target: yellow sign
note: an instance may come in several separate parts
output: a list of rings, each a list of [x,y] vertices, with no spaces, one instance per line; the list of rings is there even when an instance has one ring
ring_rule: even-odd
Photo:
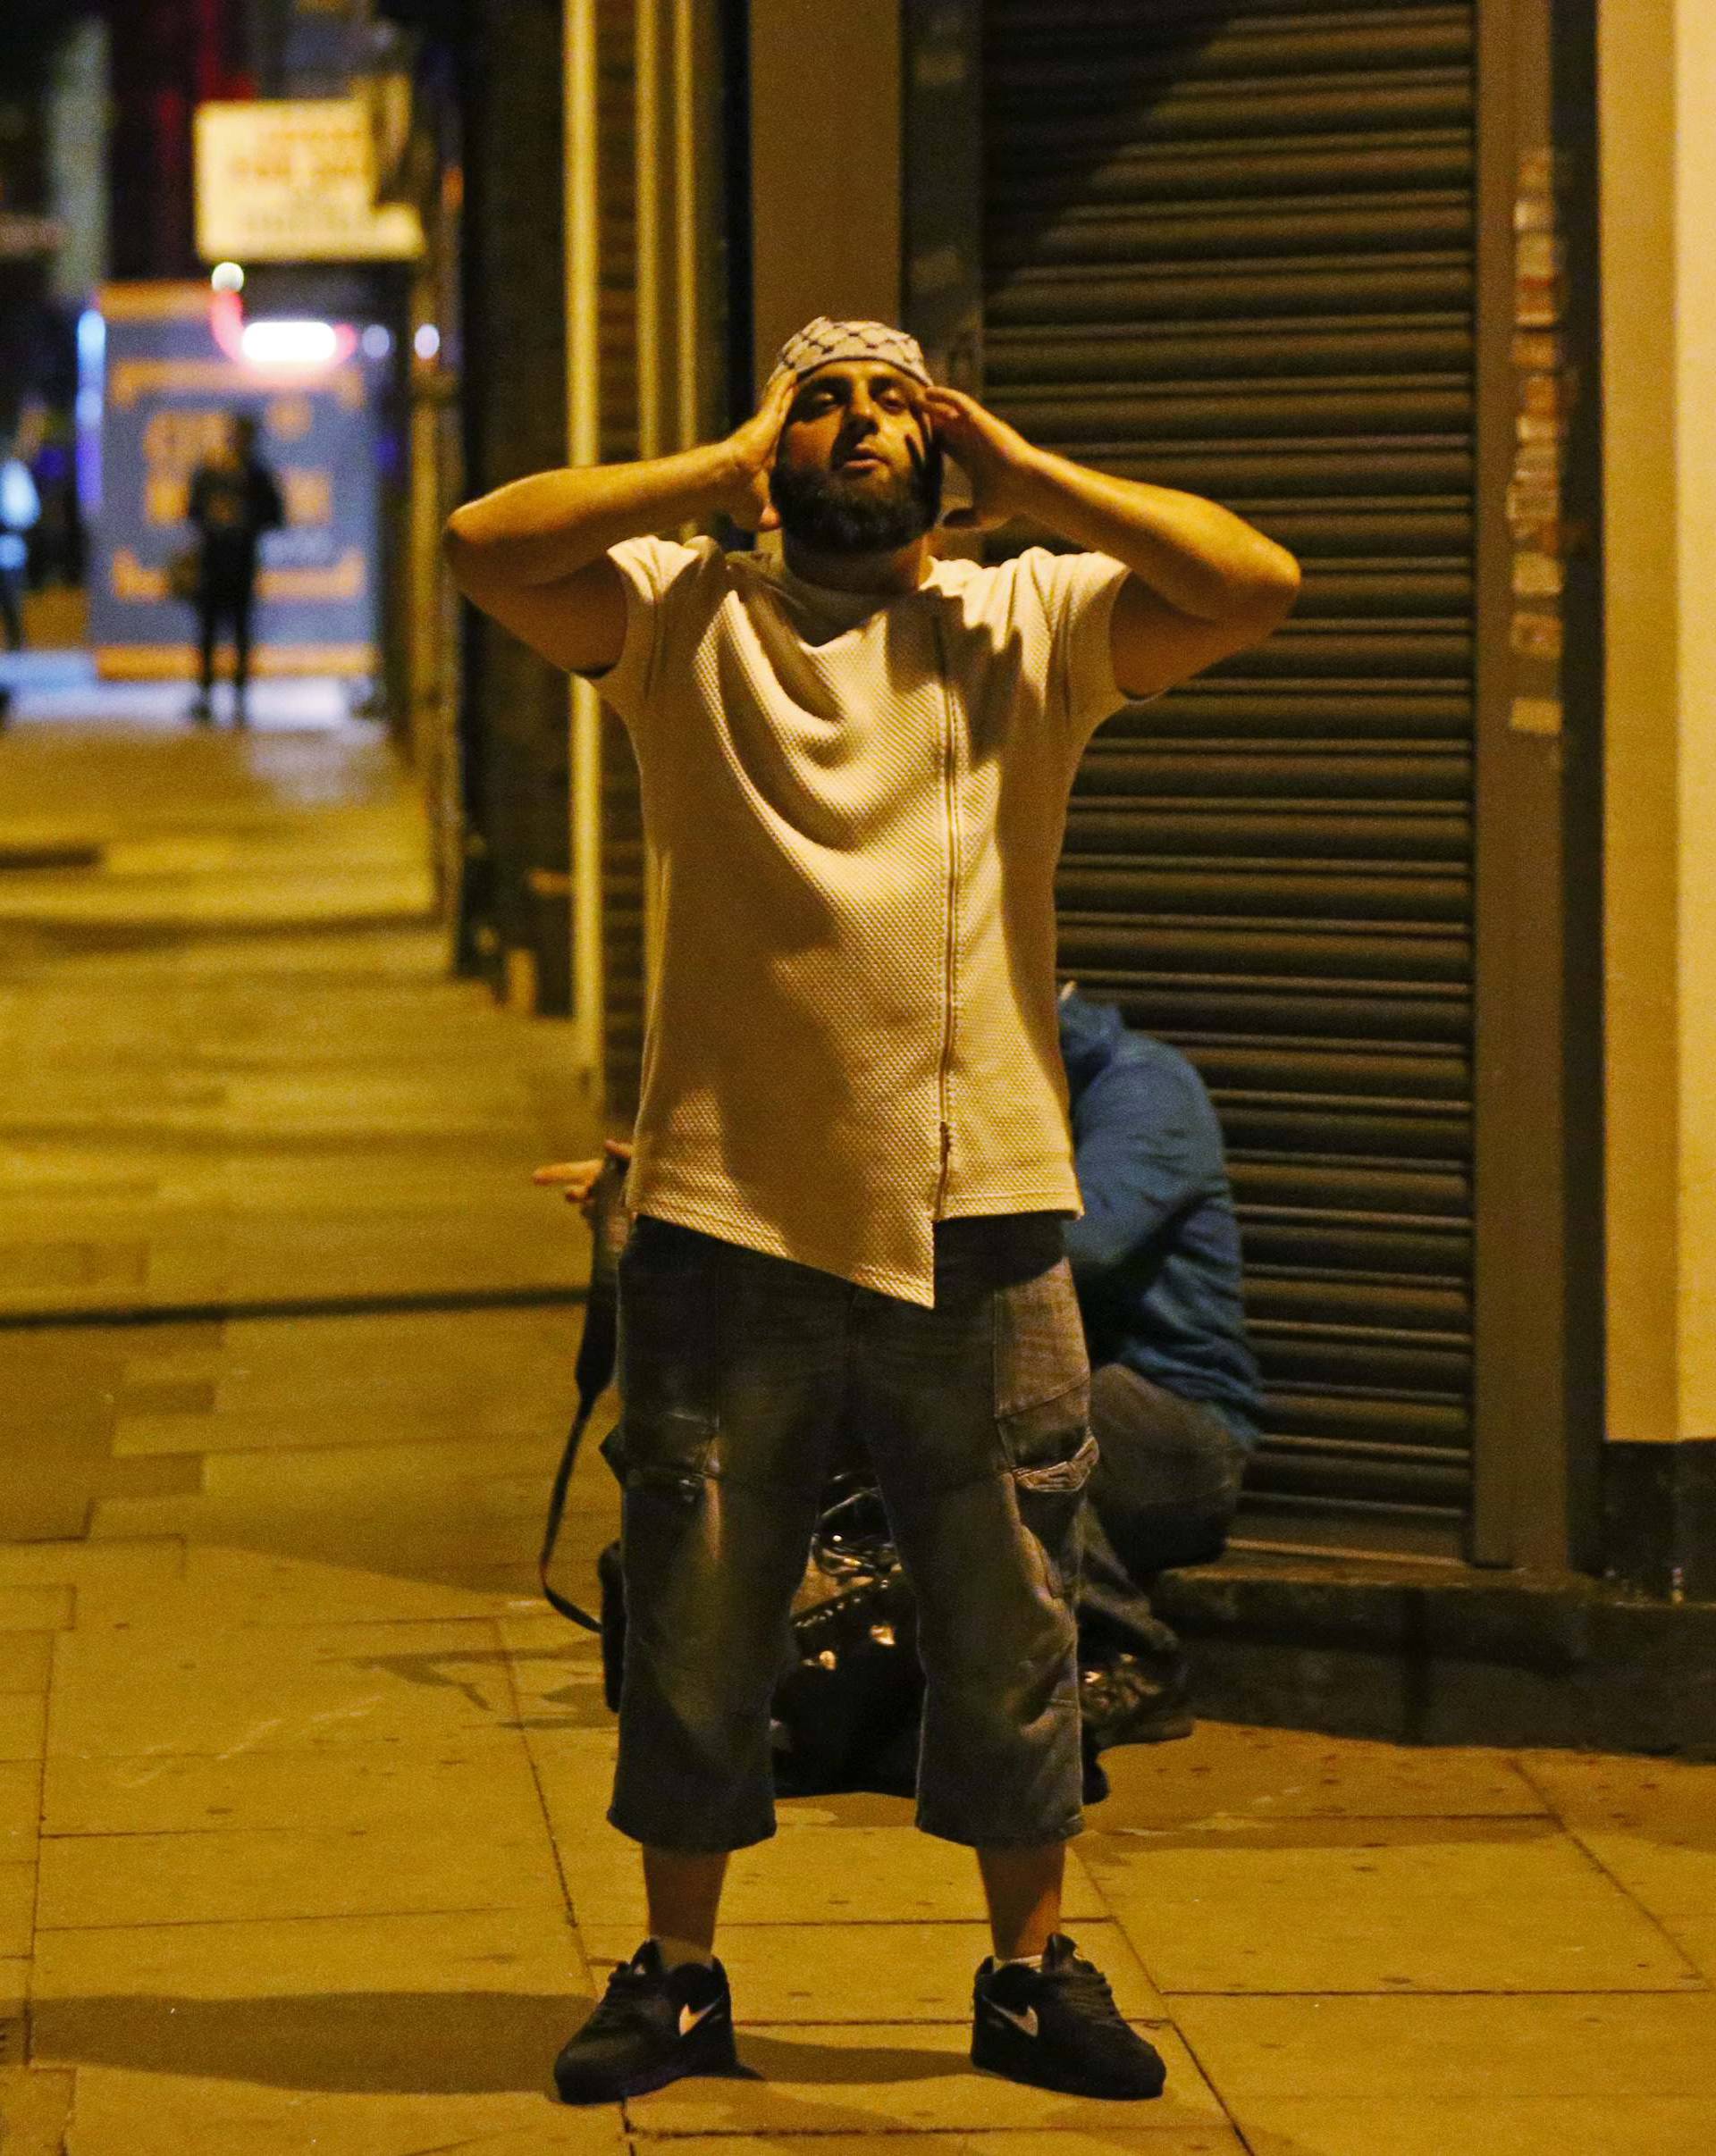
[[[361,549],[345,549],[335,561],[324,565],[262,567],[257,578],[257,594],[262,600],[361,600],[367,591],[367,566]],[[115,599],[136,601],[159,601],[171,597],[168,569],[147,566],[129,546],[116,548],[109,563],[110,587]]]
[[[357,98],[204,103],[196,112],[196,208],[198,250],[206,261],[415,259],[423,250],[423,235],[416,210],[407,204],[377,204],[373,137],[366,109]]]

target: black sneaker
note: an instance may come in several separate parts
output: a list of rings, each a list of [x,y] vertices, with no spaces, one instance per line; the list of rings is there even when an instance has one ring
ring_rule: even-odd
[[[736,2071],[730,1993],[722,1965],[687,1964],[669,1973],[664,1967],[653,1938],[613,1972],[601,2002],[555,2060],[554,2078],[561,2100],[569,2104],[599,2103],[645,2093],[685,2076],[728,2074]]]
[[[1066,2093],[1113,2099],[1148,2099],[1162,2093],[1166,2068],[1159,2054],[1121,2018],[1106,1981],[1093,1965],[1079,1956],[1072,1940],[1058,1933],[1048,1941],[1040,1971],[1017,1963],[997,1967],[991,1958],[981,1966],[975,1981],[972,2064],[1013,2080]]]
[[[1147,1657],[1129,1651],[1119,1651],[1081,1665],[1080,1675],[1081,1723],[1091,1755],[1124,1745],[1161,1742],[1190,1736],[1196,1724],[1189,1709],[1190,1665],[1177,1641],[1172,1652]]]

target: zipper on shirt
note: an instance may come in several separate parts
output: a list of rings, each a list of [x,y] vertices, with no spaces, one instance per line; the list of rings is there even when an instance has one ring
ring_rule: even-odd
[[[960,858],[957,796],[957,731],[948,683],[948,669],[942,625],[938,620],[934,627],[941,683],[944,722],[943,798],[948,865],[947,872],[944,959],[944,1023],[938,1085],[939,1162],[934,1216],[941,1219],[949,1181],[952,1140],[951,1069],[955,1052]]]

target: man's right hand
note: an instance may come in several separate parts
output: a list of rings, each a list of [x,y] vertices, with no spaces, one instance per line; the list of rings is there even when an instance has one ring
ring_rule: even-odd
[[[598,1178],[610,1161],[629,1163],[634,1151],[630,1142],[610,1139],[604,1141],[604,1158],[546,1165],[533,1172],[532,1181],[539,1187],[560,1189],[567,1202],[578,1206],[588,1221],[592,1216],[592,1197]]]
[[[733,479],[725,509],[732,522],[751,532],[776,529],[779,519],[770,499],[770,482],[780,439],[798,387],[795,375],[778,370],[766,387],[756,412],[731,433],[725,443],[733,461]]]
[[[570,672],[600,675],[621,656],[627,619],[626,584],[607,551],[621,541],[722,515],[750,529],[768,529],[776,520],[769,500],[769,476],[796,387],[794,376],[772,378],[754,415],[722,440],[638,464],[559,469],[517,481],[455,510],[446,528],[446,555],[455,581],[465,596],[556,666]]]

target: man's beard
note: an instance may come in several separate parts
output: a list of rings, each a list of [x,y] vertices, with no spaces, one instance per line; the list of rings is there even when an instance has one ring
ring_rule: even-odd
[[[942,458],[934,444],[926,457],[913,449],[910,475],[891,474],[885,489],[872,480],[843,479],[838,470],[795,469],[778,462],[770,476],[770,493],[786,539],[809,551],[835,557],[898,553],[933,527],[939,514]]]

